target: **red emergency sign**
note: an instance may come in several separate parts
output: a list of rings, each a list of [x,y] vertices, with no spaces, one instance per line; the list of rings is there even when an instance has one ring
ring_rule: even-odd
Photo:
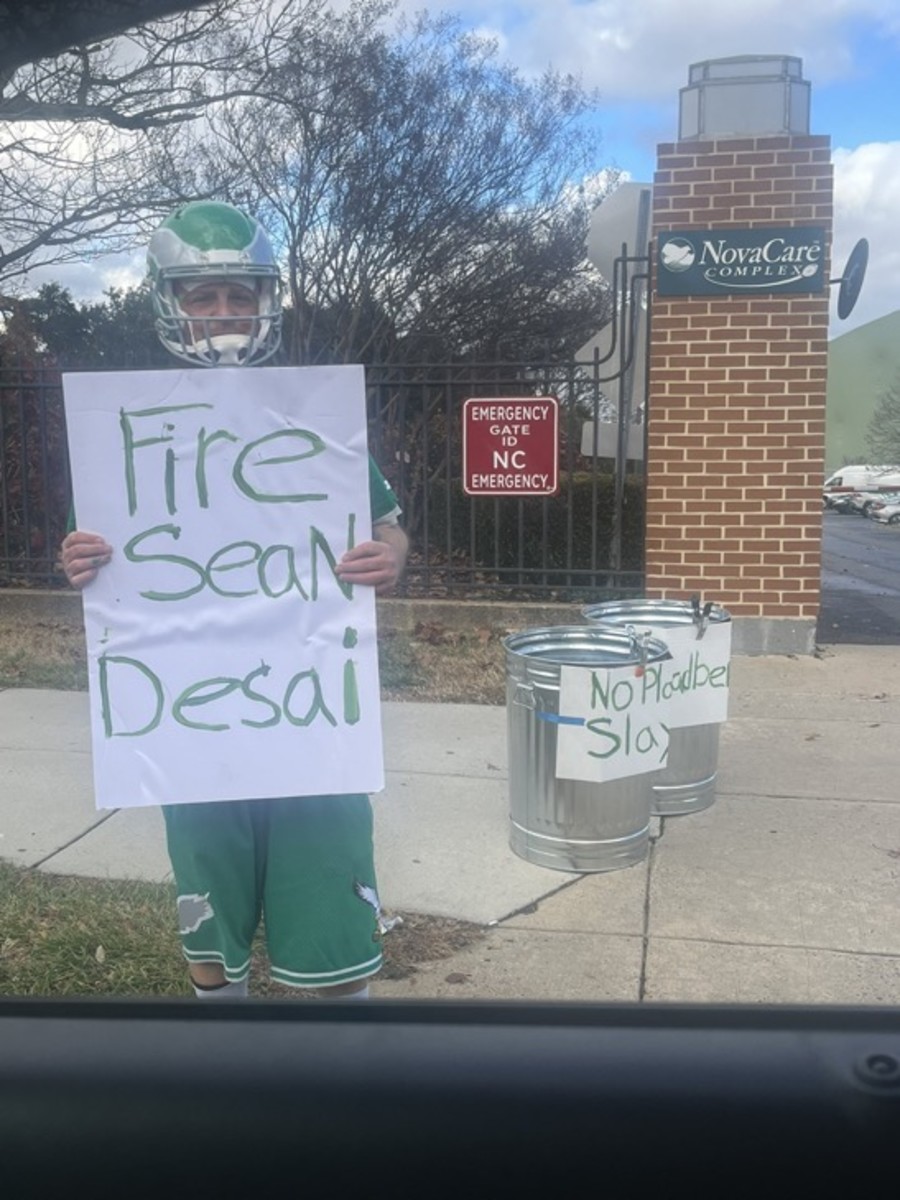
[[[558,400],[552,396],[531,397],[473,398],[465,400],[463,408],[463,488],[468,495],[501,496],[554,495],[558,489]]]

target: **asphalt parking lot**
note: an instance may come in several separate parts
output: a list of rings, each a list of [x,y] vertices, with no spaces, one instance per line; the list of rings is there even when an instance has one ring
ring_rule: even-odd
[[[900,526],[885,526],[860,516],[836,514],[826,510],[823,516],[823,556],[821,609],[817,630],[817,641],[821,644],[869,644],[900,645]]]

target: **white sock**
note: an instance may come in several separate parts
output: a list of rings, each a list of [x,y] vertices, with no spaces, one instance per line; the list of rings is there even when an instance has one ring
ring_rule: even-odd
[[[235,982],[228,982],[212,987],[200,987],[192,982],[195,995],[198,999],[206,1001],[219,1000],[231,1000],[246,999],[248,995],[248,978]]]
[[[357,1001],[369,999],[369,986],[367,985],[356,991],[335,997],[338,1000]]]

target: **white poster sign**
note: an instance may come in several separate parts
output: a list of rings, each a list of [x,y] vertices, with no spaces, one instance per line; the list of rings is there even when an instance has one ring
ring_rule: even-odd
[[[98,809],[277,796],[379,791],[384,786],[373,590],[342,584],[333,569],[347,549],[371,537],[363,368],[359,366],[71,374],[63,377],[77,526],[104,535],[115,554],[84,592],[96,799]]]
[[[556,765],[556,778],[595,782],[603,782],[656,771],[665,768],[669,742],[669,728],[666,716],[666,703],[657,694],[657,688],[648,685],[647,669],[619,667],[612,669],[562,665],[560,669],[559,713],[537,715],[558,725]]]
[[[670,729],[726,722],[727,717],[730,671],[732,623],[728,620],[708,624],[699,639],[694,623],[672,627],[659,627],[642,623],[635,627],[638,633],[648,632],[663,642],[670,651],[671,658],[655,664],[647,664],[643,689],[666,706],[666,722]]]

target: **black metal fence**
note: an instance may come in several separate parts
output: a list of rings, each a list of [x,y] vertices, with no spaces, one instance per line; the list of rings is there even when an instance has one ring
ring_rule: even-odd
[[[65,533],[71,498],[71,489],[60,378],[56,369],[30,364],[13,369],[0,369],[0,586],[60,587],[66,582],[57,565],[60,543]]]
[[[596,354],[592,361],[564,363],[428,363],[367,367],[371,451],[399,496],[412,549],[403,595],[456,598],[565,600],[639,594],[643,581],[644,487],[640,464],[595,441],[592,454],[582,455],[582,425],[613,415],[604,390],[611,378],[609,365]],[[71,492],[60,374],[42,365],[0,369],[0,586],[51,587],[65,585],[56,560],[70,510]],[[559,491],[555,496],[484,498],[465,494],[462,481],[462,405],[467,398],[534,397],[554,395],[560,400]]]
[[[367,372],[371,450],[400,498],[413,549],[405,583],[406,594],[461,598],[566,600],[603,593],[622,595],[639,593],[643,581],[644,481],[639,462],[630,475],[622,465],[624,487],[617,487],[616,449],[602,446],[608,457],[582,454],[582,428],[587,420],[598,424],[609,409],[603,389],[604,367],[598,358],[580,363],[463,363],[369,368]],[[484,497],[466,494],[463,484],[462,415],[465,399],[529,398],[553,395],[560,400],[560,435],[558,449],[559,493],[543,497]]]

